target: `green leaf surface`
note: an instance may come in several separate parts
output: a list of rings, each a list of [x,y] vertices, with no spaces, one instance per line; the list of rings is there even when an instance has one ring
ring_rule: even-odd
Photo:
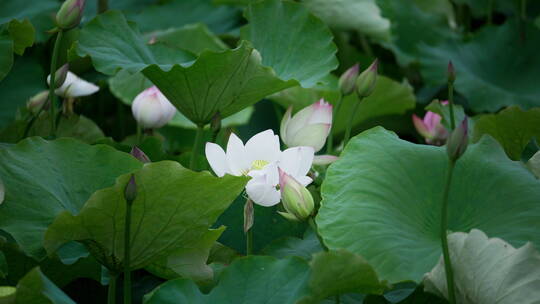
[[[245,186],[246,179],[232,176],[217,178],[206,172],[197,173],[184,168],[176,162],[164,161],[146,165],[134,174],[137,185],[137,195],[132,208],[131,269],[142,268],[152,263],[155,259],[182,249],[190,250],[202,237],[208,233],[208,229]],[[113,271],[121,270],[124,253],[124,232],[126,203],[124,197],[124,189],[131,175],[127,174],[118,178],[114,186],[97,191],[91,196],[77,215],[66,212],[61,213],[47,231],[45,238],[45,247],[49,253],[56,251],[59,246],[68,241],[76,240],[82,242],[89,247],[91,253],[103,264]]]
[[[129,15],[129,19],[137,22],[143,32],[147,32],[179,27],[189,24],[198,23],[205,23],[213,32],[220,33],[226,33],[238,27],[241,15],[239,9],[229,6],[215,5],[212,0],[173,0],[161,5],[150,6],[139,12]]]
[[[523,151],[532,138],[540,139],[540,108],[536,108],[525,111],[516,106],[512,106],[496,114],[491,114],[481,115],[475,122],[474,132],[472,137],[473,141],[477,141],[485,134],[489,134],[498,141],[505,150],[508,156],[514,160],[520,160]]]
[[[205,24],[198,23],[196,24],[191,24],[178,28],[169,29],[162,31],[149,33],[149,36],[157,42],[159,42],[173,48],[182,49],[198,55],[205,50],[209,50],[217,52],[228,49],[227,45],[211,32]]]
[[[448,236],[448,240],[456,290],[456,302],[464,304],[512,304],[516,303],[531,304],[540,302],[540,254],[530,242],[517,249],[502,239],[496,238],[489,238],[480,230],[474,229],[469,233],[456,232]],[[425,276],[424,281],[426,291],[431,292],[443,297],[448,298],[443,258],[441,257],[438,264]]]
[[[0,2],[0,25],[7,23],[14,19],[20,20],[29,19],[35,29],[36,41],[41,42],[45,41],[50,35],[45,32],[54,26],[54,13],[60,7],[60,2],[53,0],[41,0],[37,1],[33,0],[4,0]]]
[[[338,161],[329,167],[321,190],[323,199],[316,220],[325,243],[331,249],[343,248],[363,256],[375,269],[380,278],[393,283],[408,280],[419,281],[424,273],[430,270],[436,262],[441,252],[439,235],[440,223],[440,208],[448,163],[445,148],[414,144],[401,140],[393,133],[378,127],[362,133],[351,140]],[[494,139],[487,137],[470,147],[457,164],[449,197],[449,231],[467,231],[473,228],[481,229],[492,235],[506,239],[515,247],[529,241],[540,245],[538,230],[540,226],[539,183],[531,173],[519,163],[509,160]]]
[[[139,31],[135,25],[128,22],[122,14],[118,11],[109,11],[99,15],[85,25],[80,32],[76,50],[78,55],[82,57],[86,56],[90,56],[96,69],[104,74],[113,75],[120,69],[125,69],[133,73],[138,72],[151,64],[160,64],[161,67],[168,69],[173,64],[179,64],[194,60],[193,54],[176,49],[172,49],[160,44],[150,45],[145,42],[141,36]]]
[[[372,37],[380,38],[384,40],[390,38],[390,21],[382,17],[380,9],[375,0],[304,0],[303,2],[313,14],[320,18],[332,28],[339,30],[355,30]]]
[[[272,69],[265,67],[261,65],[260,56],[249,44],[244,42],[238,48],[217,53],[209,51],[202,52],[197,60],[191,65],[186,67],[179,65],[174,65],[170,71],[164,71],[156,65],[151,65],[143,71],[144,75],[153,82],[180,112],[196,124],[207,124],[218,111],[223,118],[229,116],[255,103],[264,97],[293,85],[294,81],[286,82],[276,77]]]
[[[69,213],[76,214],[94,191],[112,185],[117,176],[141,167],[141,163],[128,154],[116,151],[110,147],[102,145],[91,146],[72,139],[60,139],[52,141],[46,141],[38,137],[33,137],[22,141],[16,145],[0,150],[0,175],[5,184],[6,197],[4,203],[0,207],[0,228],[11,234],[26,253],[39,260],[45,256],[45,252],[42,247],[45,231],[59,213],[65,211]]]
[[[0,81],[4,79],[11,69],[13,64],[13,57],[14,45],[12,40],[9,36],[5,35],[0,35]]]
[[[37,267],[32,270],[24,277],[19,282],[17,285],[16,299],[15,304],[26,304],[30,303],[35,304],[75,304],[75,302],[69,298],[66,294],[45,276],[41,271],[39,267]]]
[[[450,28],[447,20],[447,16],[428,11],[424,11],[421,5],[407,1],[383,0],[376,0],[382,12],[382,16],[387,19],[391,20],[391,37],[390,41],[380,41],[382,45],[394,52],[400,65],[406,66],[412,63],[424,62],[423,56],[420,52],[420,47],[425,44],[437,46],[450,39],[454,39],[456,35]],[[448,62],[448,58],[442,61],[446,65]],[[446,68],[442,71],[446,72]]]
[[[456,71],[455,90],[463,95],[468,101],[467,107],[476,112],[494,112],[506,106],[518,105],[525,109],[540,106],[540,88],[534,79],[540,72],[540,59],[537,55],[537,47],[540,43],[540,30],[528,24],[524,29],[527,39],[523,40],[520,37],[517,22],[509,21],[503,25],[485,27],[470,40],[466,42],[455,40],[448,40],[435,46],[422,46],[422,58],[421,73],[426,82],[433,85],[441,85],[446,83],[447,79],[446,73],[448,60],[452,61]]]
[[[22,22],[17,20],[13,20],[9,23],[7,28],[9,35],[14,42],[14,52],[19,55],[23,55],[26,48],[32,46],[34,42],[35,31],[34,28],[28,19],[24,19]]]
[[[296,80],[304,87],[312,87],[319,81],[338,66],[335,54],[338,50],[333,42],[333,35],[325,24],[313,15],[302,5],[291,1],[267,0],[250,4],[246,9],[245,15],[250,23],[241,30],[241,37],[250,41],[262,56],[262,63],[266,66],[273,68],[279,78],[286,80]]]
[[[316,234],[312,229],[307,229],[302,239],[295,237],[288,237],[276,240],[266,247],[263,251],[264,254],[275,257],[280,259],[293,256],[300,257],[308,261],[312,259],[312,255],[324,250],[320,244]]]

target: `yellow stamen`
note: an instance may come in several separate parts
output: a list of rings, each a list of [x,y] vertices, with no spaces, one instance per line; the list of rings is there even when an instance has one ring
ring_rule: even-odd
[[[269,164],[269,162],[264,160],[256,160],[252,162],[251,170],[262,170],[265,166]]]

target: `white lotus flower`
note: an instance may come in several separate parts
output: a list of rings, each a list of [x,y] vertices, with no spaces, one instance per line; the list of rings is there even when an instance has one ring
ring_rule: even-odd
[[[272,130],[267,130],[255,135],[244,144],[234,133],[230,134],[226,153],[218,144],[206,143],[206,156],[211,167],[219,178],[227,174],[238,176],[244,175],[252,177],[246,186],[246,191],[249,197],[256,203],[263,206],[272,206],[279,203],[281,195],[280,191],[277,187],[279,180],[278,167],[306,186],[313,180],[306,175],[311,167],[314,156],[314,149],[310,147],[296,147],[281,151],[278,136],[274,134]]]
[[[135,119],[143,128],[150,129],[160,128],[169,122],[174,116],[177,110],[170,102],[160,91],[156,86],[152,86],[136,96],[132,104],[132,112]]]
[[[65,98],[72,98],[86,96],[91,95],[99,91],[99,87],[94,84],[87,81],[79,77],[68,70],[67,74],[66,79],[62,85],[57,89],[55,91],[56,94]],[[47,82],[50,86],[50,74],[47,78]]]

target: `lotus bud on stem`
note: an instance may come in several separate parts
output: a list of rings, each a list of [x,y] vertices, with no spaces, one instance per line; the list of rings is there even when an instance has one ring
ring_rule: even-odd
[[[150,163],[151,161],[150,159],[141,149],[136,146],[134,146],[130,152],[130,154],[143,163]]]
[[[124,236],[124,259],[123,263],[124,267],[124,304],[131,304],[131,274],[130,269],[130,248],[131,250],[130,242],[131,234],[130,236],[131,224],[131,220],[132,206],[137,196],[137,186],[135,176],[136,175],[132,174],[126,186],[124,191],[124,195],[126,202],[126,208]]]

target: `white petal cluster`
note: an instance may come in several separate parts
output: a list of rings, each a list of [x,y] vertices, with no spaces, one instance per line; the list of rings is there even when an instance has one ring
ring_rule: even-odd
[[[277,187],[279,183],[279,177],[278,168],[284,171],[305,186],[312,182],[311,178],[307,176],[314,158],[314,148],[306,146],[296,147],[281,151],[279,137],[271,130],[267,130],[255,135],[244,144],[235,134],[231,134],[227,145],[226,152],[217,144],[211,143],[206,143],[206,156],[210,165],[217,176],[221,177],[227,174],[238,176],[244,175],[252,177],[245,188],[249,197],[256,203],[263,206],[273,206],[280,202],[281,193]]]
[[[87,81],[79,77],[68,70],[66,78],[62,86],[55,90],[56,94],[65,98],[73,98],[86,96],[91,95],[99,91],[99,87],[94,84]],[[50,86],[50,74],[47,78],[47,82]]]

